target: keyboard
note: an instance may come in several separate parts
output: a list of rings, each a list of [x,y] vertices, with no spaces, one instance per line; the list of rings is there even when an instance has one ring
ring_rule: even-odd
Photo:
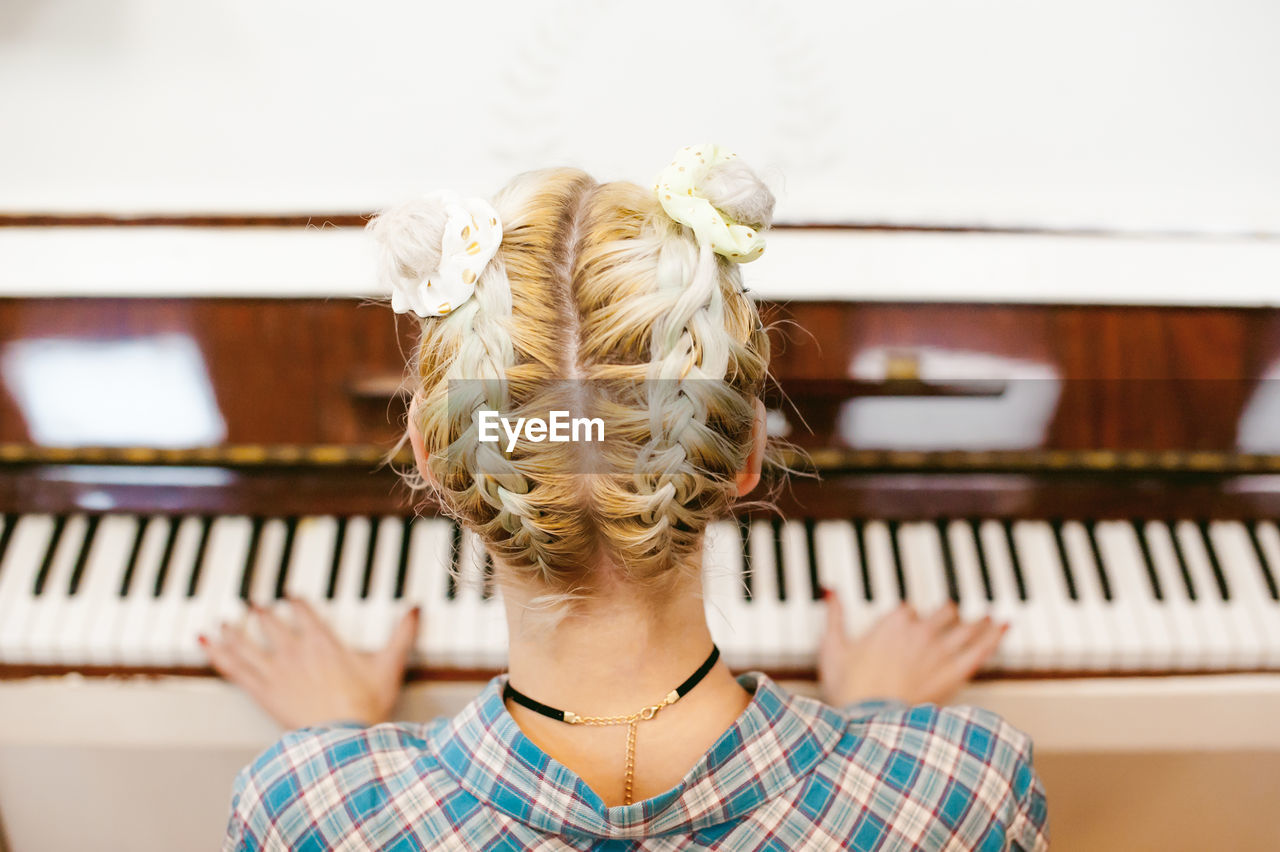
[[[984,671],[994,676],[1018,675],[1249,671],[1280,669],[1280,528],[1274,520],[1006,520],[961,518],[920,521],[742,518],[714,523],[706,532],[703,590],[712,634],[731,666],[812,678],[817,644],[825,619],[822,589],[833,589],[845,603],[848,632],[857,635],[903,601],[924,613],[953,600],[966,620],[989,615],[1012,626]],[[473,678],[504,667],[508,629],[492,566],[478,538],[445,517],[388,515],[279,517],[68,513],[0,515],[0,675],[43,671],[208,670],[197,636],[243,616],[247,601],[269,604],[290,595],[312,602],[347,643],[369,650],[385,642],[397,617],[411,605],[422,605],[424,621],[410,667],[419,675]]]

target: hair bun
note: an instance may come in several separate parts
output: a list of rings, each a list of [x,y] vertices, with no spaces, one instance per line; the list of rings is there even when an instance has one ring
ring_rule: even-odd
[[[754,260],[762,254],[765,244],[763,233],[772,223],[775,198],[763,181],[733,153],[713,143],[688,146],[676,152],[672,161],[660,174],[653,187],[659,202],[670,217],[693,230],[698,242],[734,262],[742,263]]]

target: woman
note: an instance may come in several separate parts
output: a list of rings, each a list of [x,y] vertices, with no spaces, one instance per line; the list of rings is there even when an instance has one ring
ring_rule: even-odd
[[[510,627],[509,668],[457,716],[424,723],[386,723],[418,625],[417,610],[405,615],[382,653],[349,652],[306,604],[296,601],[293,623],[258,609],[265,647],[234,625],[206,644],[212,663],[292,730],[237,776],[225,849],[602,849],[606,848],[833,849],[1041,849],[1047,845],[1045,802],[1026,737],[989,712],[932,705],[954,693],[995,649],[1004,628],[989,621],[961,623],[952,605],[923,617],[900,607],[855,642],[845,636],[840,602],[830,595],[818,665],[825,704],[788,694],[759,672],[733,677],[712,644],[701,593],[703,533],[759,482],[766,446],[762,394],[769,342],[737,266],[761,255],[774,204],[772,193],[738,157],[712,144],[683,148],[649,189],[625,182],[599,184],[577,169],[552,169],[519,174],[490,203],[442,192],[386,212],[370,223],[395,309],[421,318],[407,431],[421,480],[443,508],[483,538],[495,564]],[[560,407],[604,422],[600,440],[538,441],[528,432],[512,447],[483,439],[483,412],[515,418]]]

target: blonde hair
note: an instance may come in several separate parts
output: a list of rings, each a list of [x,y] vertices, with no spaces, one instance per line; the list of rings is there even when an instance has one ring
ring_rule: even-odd
[[[693,558],[708,523],[727,514],[736,497],[735,478],[750,455],[755,407],[766,380],[770,346],[755,305],[744,293],[739,266],[698,244],[691,230],[669,218],[652,192],[629,182],[598,183],[577,168],[526,171],[513,179],[491,200],[503,223],[501,248],[477,281],[475,295],[445,317],[424,319],[412,364],[416,423],[425,443],[430,477],[410,484],[432,489],[442,508],[479,534],[496,561],[518,581],[533,582],[552,598],[571,599],[612,580],[644,590],[663,590]],[[546,405],[547,388],[557,382],[576,409],[600,414],[608,425],[602,443],[524,443],[508,457],[497,444],[478,442],[475,413],[482,408],[506,411]],[[368,224],[380,250],[383,277],[422,275],[437,263],[444,213],[425,199],[384,211]],[[764,231],[771,224],[774,196],[751,169],[737,160],[712,170],[703,190],[714,206],[736,221]]]

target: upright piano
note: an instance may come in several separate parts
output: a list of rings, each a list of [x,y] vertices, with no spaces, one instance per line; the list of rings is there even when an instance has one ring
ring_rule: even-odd
[[[774,496],[712,526],[706,538],[705,591],[712,631],[733,668],[762,670],[811,692],[824,586],[842,595],[852,633],[904,600],[924,611],[952,599],[967,618],[990,614],[1013,625],[996,655],[962,699],[999,709],[1050,750],[1158,750],[1184,744],[1236,752],[1280,747],[1280,312],[1275,309],[766,301],[761,304],[775,340],[769,430],[789,442],[789,478],[770,470]],[[276,735],[271,723],[209,669],[195,637],[243,614],[245,604],[299,595],[316,603],[348,641],[366,648],[383,643],[399,611],[419,603],[425,614],[402,713],[449,712],[505,664],[505,624],[491,566],[477,539],[428,505],[417,505],[396,472],[410,460],[391,456],[405,412],[401,380],[414,329],[383,306],[356,299],[198,298],[0,298],[0,732],[0,755],[22,782],[0,780],[0,812],[11,826],[23,821],[32,789],[61,783],[22,748],[64,745],[110,755],[110,747],[228,749],[227,772]],[[216,814],[229,776],[203,781]]]

